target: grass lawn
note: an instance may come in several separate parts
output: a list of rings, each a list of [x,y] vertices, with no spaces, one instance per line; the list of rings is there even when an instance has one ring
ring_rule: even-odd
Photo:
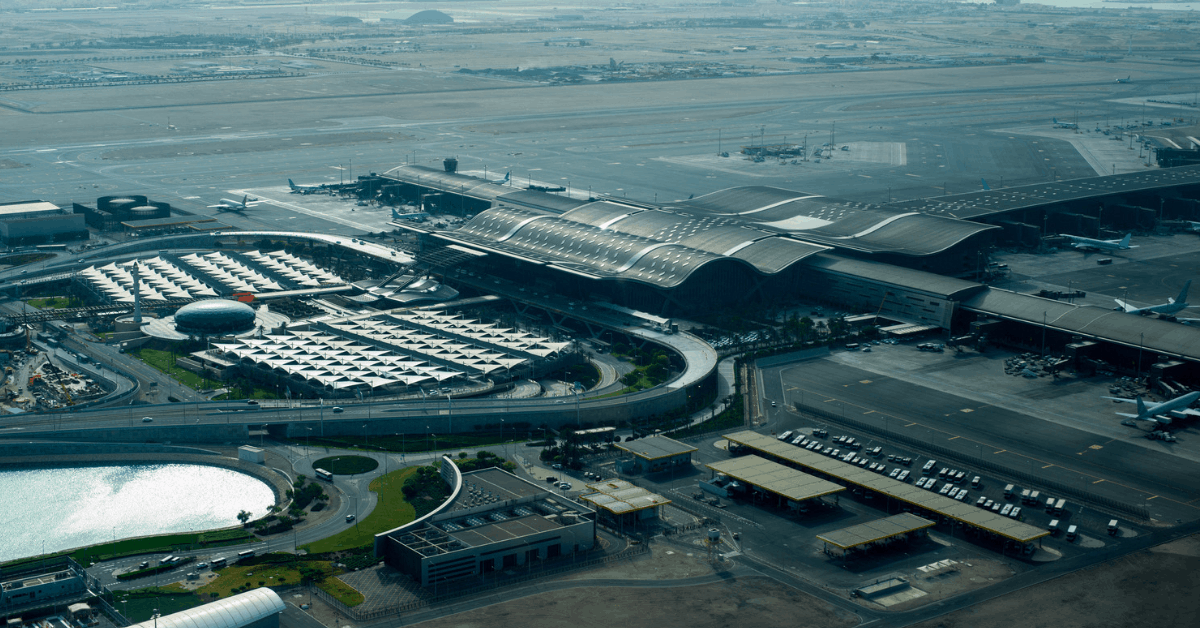
[[[365,601],[365,597],[359,592],[348,585],[337,577],[328,577],[316,585],[321,589],[332,595],[348,607],[356,606]]]
[[[264,586],[274,587],[300,584],[301,578],[300,570],[301,566],[318,569],[328,577],[335,571],[329,561],[306,561],[279,564],[231,565],[217,571],[219,577],[195,591],[207,602]]]
[[[312,467],[323,469],[335,475],[354,475],[372,471],[378,467],[378,460],[362,456],[345,455],[323,458],[315,461]]]
[[[239,388],[216,396],[212,399],[219,401],[226,400],[249,399],[279,399],[280,397],[275,391],[255,386],[249,396],[246,396],[244,390]]]
[[[27,305],[40,309],[61,309],[71,307],[71,301],[66,297],[45,297],[47,298],[30,299]]]
[[[346,550],[373,543],[375,535],[415,520],[415,509],[405,498],[402,488],[409,477],[416,473],[417,467],[408,467],[374,479],[369,488],[380,497],[374,510],[367,516],[358,521],[355,525],[342,532],[302,547],[310,553],[320,553]]]
[[[220,382],[208,379],[179,367],[175,363],[177,356],[168,351],[145,348],[141,348],[129,352],[152,367],[170,376],[185,385],[195,390],[211,389],[221,386]]]
[[[129,591],[114,591],[114,606],[134,623],[150,620],[156,608],[162,616],[199,606],[211,600],[203,599],[194,592],[183,590],[179,585],[169,585],[165,587],[154,587]]]

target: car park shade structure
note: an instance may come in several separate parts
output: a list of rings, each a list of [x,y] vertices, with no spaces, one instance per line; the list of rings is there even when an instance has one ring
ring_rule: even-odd
[[[876,492],[913,506],[1019,543],[1027,543],[1050,534],[1045,530],[926,490],[823,455],[781,442],[772,437],[746,430],[724,436],[731,442],[748,448],[766,456],[792,464],[835,480]]]
[[[596,493],[580,496],[580,499],[589,503],[614,515],[623,515],[657,507],[671,503],[671,500],[624,480],[608,480],[586,485]]]
[[[706,465],[709,469],[726,475],[736,480],[795,502],[800,502],[844,491],[845,487],[758,456],[749,455]]]
[[[697,448],[663,436],[652,436],[619,444],[615,447],[646,460],[655,460],[695,452]]]
[[[910,513],[904,513],[878,520],[856,525],[826,533],[817,535],[817,538],[844,551],[865,545],[882,541],[934,526],[935,522],[919,517]]]

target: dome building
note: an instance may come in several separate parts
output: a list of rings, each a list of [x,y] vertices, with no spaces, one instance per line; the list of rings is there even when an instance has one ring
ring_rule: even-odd
[[[181,333],[214,334],[233,334],[245,331],[254,327],[256,318],[255,310],[243,302],[213,299],[194,302],[179,309],[174,316],[175,329]]]
[[[159,319],[149,319],[141,327],[141,331],[147,335],[166,340],[181,340],[197,336],[245,336],[254,333],[260,328],[268,331],[289,323],[291,318],[272,311],[265,305],[255,309],[243,302],[219,299],[207,299],[188,304],[180,308],[174,315]]]

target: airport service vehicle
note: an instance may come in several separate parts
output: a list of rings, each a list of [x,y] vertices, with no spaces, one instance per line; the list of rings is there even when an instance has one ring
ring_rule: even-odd
[[[1005,488],[1004,492],[1004,496],[1006,499],[1010,499],[1014,496],[1015,488],[1013,484],[1008,484]]]
[[[1068,529],[1066,535],[1066,540],[1072,542],[1076,539],[1077,535],[1077,525],[1071,525]]]
[[[1114,536],[1118,534],[1119,530],[1119,524],[1118,520],[1114,519],[1109,521],[1108,528],[1108,534]]]
[[[981,486],[981,476],[974,476],[971,482],[972,488],[979,489]]]
[[[1056,536],[1060,530],[1059,527],[1059,519],[1051,520],[1046,529],[1051,533],[1052,536]]]
[[[783,441],[787,441],[792,437],[793,433],[792,431],[787,431],[777,436],[777,440]]]

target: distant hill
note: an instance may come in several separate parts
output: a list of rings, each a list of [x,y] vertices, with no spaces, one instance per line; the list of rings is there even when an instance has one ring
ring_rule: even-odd
[[[438,10],[423,10],[411,16],[403,21],[407,25],[431,25],[450,24],[454,22],[452,17]]]

